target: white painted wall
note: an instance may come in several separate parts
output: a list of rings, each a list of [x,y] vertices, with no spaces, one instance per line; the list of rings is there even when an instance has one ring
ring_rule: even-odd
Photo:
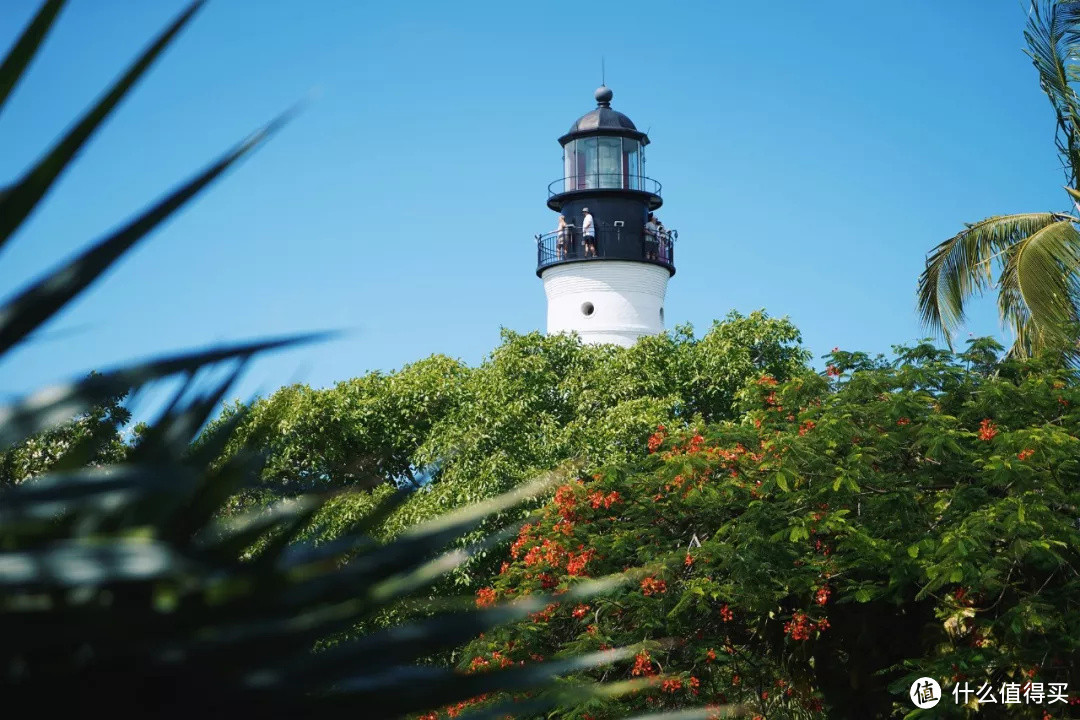
[[[665,268],[647,263],[613,260],[598,260],[553,266],[543,271],[542,278],[547,301],[547,334],[577,331],[584,342],[590,344],[612,343],[624,346],[633,345],[640,336],[663,333],[665,324],[660,313],[664,303],[669,273]],[[594,306],[591,316],[582,311],[586,302]]]

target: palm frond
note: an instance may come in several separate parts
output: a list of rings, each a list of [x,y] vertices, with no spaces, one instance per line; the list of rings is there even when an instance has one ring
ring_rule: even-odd
[[[1070,334],[1080,318],[1076,303],[1080,265],[1080,233],[1071,222],[1063,221],[1046,226],[1010,246],[998,283],[1000,292],[999,303],[1003,321],[1014,329],[1016,337],[1012,354],[1016,356],[1029,356],[1047,348],[1068,346]]]
[[[993,281],[993,263],[1015,243],[1052,224],[1067,222],[1067,216],[1051,213],[1026,213],[991,217],[967,226],[963,231],[941,243],[928,254],[925,268],[918,281],[918,309],[923,325],[932,331],[942,335],[951,348],[953,333],[962,326],[965,318],[964,305],[967,300],[989,288]]]
[[[192,17],[205,0],[195,0],[143,53],[110,89],[45,155],[40,161],[0,195],[0,248],[15,230],[29,215],[86,142],[122,99]]]
[[[1,111],[8,96],[23,74],[52,25],[65,0],[48,0],[39,8],[38,12],[11,49],[0,66],[0,109]]]
[[[1033,0],[1029,20],[1024,36],[1028,46],[1027,52],[1039,73],[1040,85],[1052,104],[1057,118],[1056,142],[1069,185],[1076,188],[1080,173],[1080,97],[1071,85],[1080,73],[1076,64],[1080,58],[1080,2],[1056,0]]]
[[[167,195],[116,231],[95,243],[74,259],[39,280],[0,307],[0,352],[7,350],[51,317],[69,301],[91,284],[123,254],[213,182],[235,163],[258,147],[290,118],[294,111],[289,110],[253,134],[200,173]]]

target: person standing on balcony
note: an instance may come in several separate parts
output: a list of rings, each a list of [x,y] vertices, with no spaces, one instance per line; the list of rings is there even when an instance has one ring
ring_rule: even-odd
[[[658,226],[656,222],[654,214],[649,212],[644,228],[645,235],[644,240],[644,252],[646,260],[657,260],[658,236]]]
[[[659,247],[659,259],[665,262],[667,261],[667,257],[668,235],[666,230],[659,218],[655,218],[656,228],[656,236]]]
[[[583,208],[583,214],[582,233],[585,250],[585,257],[597,257],[596,244],[596,232],[593,218],[588,208]]]
[[[571,232],[570,227],[566,221],[565,215],[560,215],[558,221],[556,247],[557,259],[564,260],[571,242]]]

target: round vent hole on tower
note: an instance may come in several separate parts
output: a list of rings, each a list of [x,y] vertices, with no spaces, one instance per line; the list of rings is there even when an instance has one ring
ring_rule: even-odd
[[[591,316],[595,310],[594,304],[590,302],[586,302],[582,304],[581,309],[582,314],[587,317]]]

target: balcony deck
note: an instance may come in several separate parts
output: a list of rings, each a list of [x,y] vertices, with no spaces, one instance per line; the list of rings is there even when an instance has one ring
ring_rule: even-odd
[[[611,227],[599,226],[596,235],[596,255],[587,257],[580,229],[572,226],[564,232],[561,247],[559,240],[559,230],[536,236],[538,256],[537,275],[541,275],[544,270],[555,265],[577,262],[590,262],[596,260],[625,260],[651,263],[665,267],[671,275],[675,275],[674,256],[674,243],[679,234],[674,230],[667,231],[664,237],[656,237],[646,233],[643,228]]]

